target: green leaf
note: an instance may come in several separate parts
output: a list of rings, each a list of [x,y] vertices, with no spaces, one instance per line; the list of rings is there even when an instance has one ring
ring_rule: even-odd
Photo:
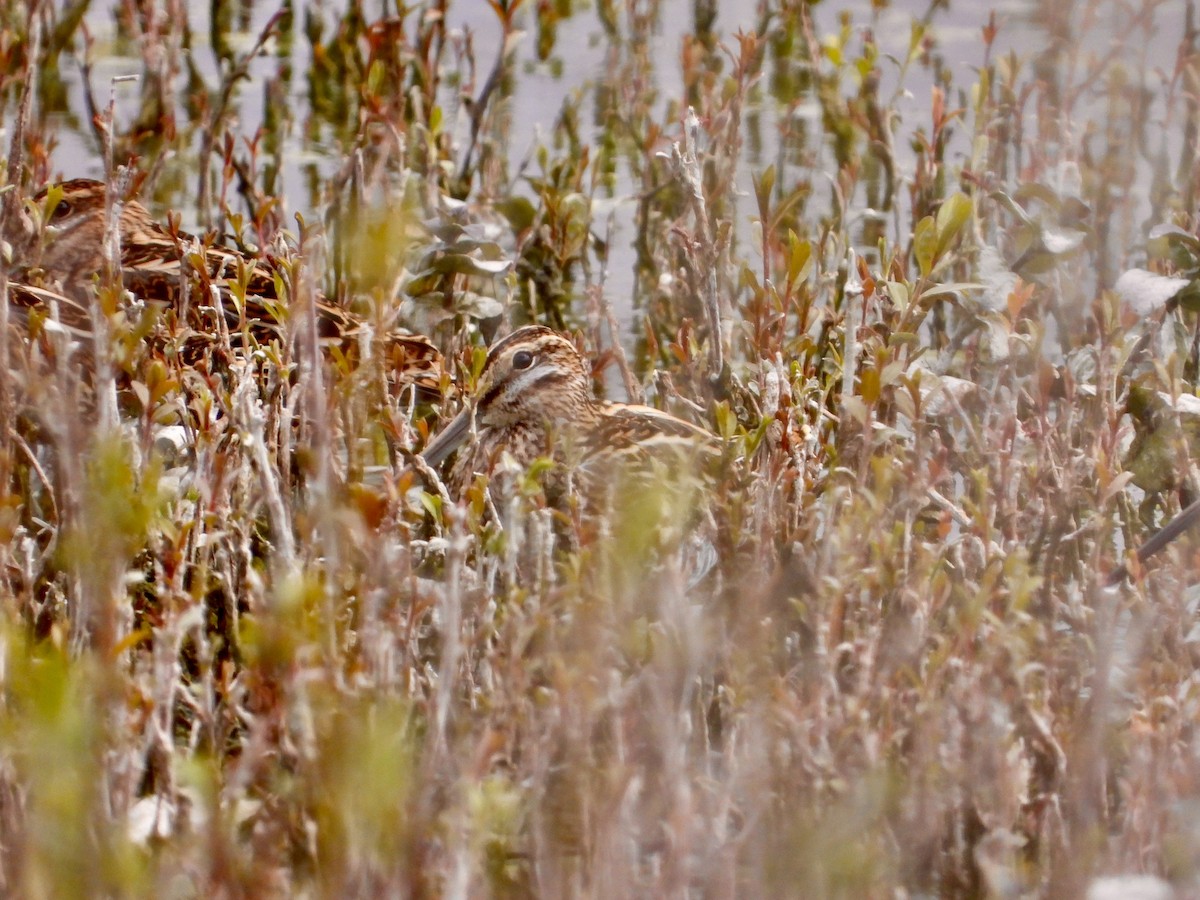
[[[812,250],[811,243],[807,240],[801,240],[790,228],[788,232],[789,248],[788,271],[788,283],[793,284],[806,278],[812,267]]]
[[[431,494],[425,491],[421,491],[418,496],[420,504],[425,510],[429,514],[436,520],[440,518],[442,504],[440,496]]]
[[[842,44],[838,36],[830,35],[823,41],[822,51],[828,60],[836,66],[841,66],[844,60]]]
[[[915,59],[921,50],[926,33],[927,27],[924,23],[914,20],[911,27],[908,60],[910,62]]]
[[[455,293],[455,309],[459,314],[478,319],[494,318],[501,315],[503,311],[503,305],[497,299],[469,291],[463,291]]]
[[[1150,257],[1169,260],[1182,270],[1190,270],[1200,267],[1200,243],[1195,236],[1180,227],[1170,224],[1162,224],[1151,229],[1147,239],[1147,251]]]
[[[937,227],[933,216],[926,216],[918,222],[914,233],[913,246],[913,254],[922,276],[928,276],[932,270],[937,252]]]
[[[885,365],[880,374],[880,380],[881,386],[890,386],[896,383],[905,370],[905,365],[897,360],[893,360]]]
[[[1037,227],[1037,223],[1013,197],[1002,191],[997,190],[992,192],[989,197],[1001,205],[1023,223],[1030,226]]]
[[[765,217],[770,205],[770,198],[775,184],[775,169],[772,164],[765,169],[759,177],[753,179],[753,183],[758,209],[761,216]]]
[[[894,304],[902,311],[907,311],[910,300],[910,293],[908,285],[904,282],[888,281],[886,283],[889,296],[891,297]]]
[[[387,74],[386,69],[381,60],[377,59],[371,65],[367,74],[367,79],[366,92],[372,95],[380,95]]]
[[[873,366],[866,366],[861,370],[860,383],[860,394],[864,402],[870,405],[876,404],[881,394],[881,380],[879,370]]]
[[[508,221],[515,232],[522,232],[532,226],[536,216],[536,211],[532,203],[528,198],[515,196],[507,199],[497,204],[497,208]]]
[[[940,296],[961,294],[967,291],[982,290],[987,286],[979,283],[969,282],[951,282],[942,284],[933,285],[923,291],[921,295],[922,299],[928,299]]]
[[[714,419],[717,425],[718,434],[726,440],[731,440],[736,432],[737,426],[737,417],[727,401],[722,401],[714,405]]]
[[[442,273],[431,270],[426,270],[415,274],[404,284],[403,291],[411,297],[419,297],[431,293],[442,284],[443,277]]]
[[[1181,307],[1191,312],[1195,312],[1200,311],[1200,285],[1196,281],[1192,281],[1183,289],[1177,294],[1177,299]]]
[[[970,198],[963,193],[958,192],[947,198],[938,210],[936,223],[937,227],[937,242],[936,257],[941,257],[949,248],[965,224],[972,215],[973,204]]]

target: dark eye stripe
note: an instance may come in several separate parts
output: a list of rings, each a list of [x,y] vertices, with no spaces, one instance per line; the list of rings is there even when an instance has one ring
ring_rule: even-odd
[[[487,408],[500,394],[503,388],[503,384],[496,384],[483,394],[478,403],[478,409],[482,410]]]
[[[535,383],[539,385],[554,385],[572,382],[573,378],[571,373],[559,369],[546,367],[539,370],[534,370],[534,375],[531,383]],[[506,387],[512,381],[504,381],[489,388],[480,398],[478,402],[478,409],[485,409],[492,403],[505,391]],[[531,370],[520,370],[525,373]]]

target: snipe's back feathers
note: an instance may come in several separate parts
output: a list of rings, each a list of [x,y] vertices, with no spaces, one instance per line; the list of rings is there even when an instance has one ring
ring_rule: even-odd
[[[231,344],[238,347],[246,333],[258,344],[290,340],[289,320],[294,312],[279,295],[278,284],[287,280],[273,262],[200,241],[185,232],[174,232],[163,226],[135,199],[120,204],[118,226],[122,286],[140,301],[162,307],[172,327],[185,331],[184,353],[198,359],[221,331],[227,331]],[[28,241],[29,259],[14,273],[9,302],[20,321],[53,318],[73,335],[89,335],[92,325],[91,299],[105,262],[104,247],[106,220],[107,187],[91,179],[75,179],[41,190],[34,201],[45,206],[52,190],[60,197],[46,217],[45,236]],[[390,328],[375,336],[388,363],[394,367],[389,376],[398,384],[414,383],[436,393],[442,357],[432,343],[422,336]],[[320,342],[340,347],[343,355],[355,359],[365,325],[352,311],[317,296],[312,302]]]

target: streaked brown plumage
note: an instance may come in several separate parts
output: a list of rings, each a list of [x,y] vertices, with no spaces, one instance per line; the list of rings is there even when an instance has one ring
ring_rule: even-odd
[[[186,232],[173,233],[158,223],[140,203],[131,199],[120,206],[119,228],[122,285],[139,300],[165,308],[173,328],[185,330],[183,348],[188,362],[201,358],[218,332],[225,330],[236,347],[246,333],[258,344],[289,340],[287,305],[278,297],[277,280],[281,274],[269,263],[224,247],[204,245]],[[51,297],[55,300],[57,320],[72,334],[85,335],[91,331],[90,295],[103,268],[107,189],[102,182],[77,178],[42,190],[34,201],[45,205],[52,190],[62,195],[46,218],[44,239],[30,239],[26,264],[15,273],[9,301],[20,322],[47,317]],[[398,384],[417,383],[435,390],[441,355],[426,338],[394,329],[381,334],[383,354],[393,368],[391,375]],[[321,343],[340,347],[343,354],[356,357],[364,323],[349,311],[318,296],[315,301],[315,315]],[[245,285],[243,309],[235,299],[238,285]],[[222,317],[215,309],[218,299]]]
[[[606,485],[625,465],[673,454],[677,460],[715,455],[715,438],[711,433],[679,418],[647,406],[597,401],[593,396],[588,369],[572,342],[542,326],[525,326],[491,346],[472,401],[430,443],[421,454],[429,465],[438,466],[465,443],[449,475],[449,489],[459,496],[478,475],[494,476],[506,461],[523,470],[540,457],[551,457],[586,490],[598,482]]]
[[[63,293],[17,281],[9,281],[8,286],[9,324],[9,345],[10,361],[24,359],[28,365],[34,357],[48,363],[57,359],[60,352],[65,352],[66,360],[78,356],[78,351],[70,348],[83,348],[85,355],[91,348],[91,336],[88,330],[88,310],[81,307],[77,300]],[[31,358],[24,351],[33,349],[35,344],[38,352]]]

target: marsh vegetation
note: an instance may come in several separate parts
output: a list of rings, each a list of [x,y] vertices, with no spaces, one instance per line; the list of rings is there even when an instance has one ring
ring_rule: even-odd
[[[0,110],[5,126],[4,291],[61,289],[38,278],[62,195],[35,192],[60,178],[98,177],[114,198],[139,198],[172,242],[183,229],[248,261],[213,284],[204,247],[184,241],[183,312],[130,295],[110,260],[87,285],[83,331],[65,327],[65,309],[4,306],[0,431],[0,892],[20,896],[726,896],[730,897],[1079,896],[1101,876],[1154,875],[1185,897],[1200,891],[1196,540],[1184,537],[1143,567],[1130,552],[1195,497],[1200,249],[1197,220],[1200,54],[1194,4],[1076,0],[993,14],[975,4],[748,2],[667,2],[217,3],[34,1],[0,6]],[[502,503],[477,479],[455,496],[417,454],[474,394],[490,340],[528,322],[570,334],[590,362],[597,395],[650,404],[715,435],[712,470],[613,483],[602,506],[547,496],[548,460],[509,475]],[[387,336],[405,328],[429,337],[441,360],[414,382]],[[355,317],[354,341],[317,345],[321,303]],[[250,327],[252,279],[268,272],[257,308],[272,328]],[[1133,577],[1110,589],[1105,575],[1127,561]]]

